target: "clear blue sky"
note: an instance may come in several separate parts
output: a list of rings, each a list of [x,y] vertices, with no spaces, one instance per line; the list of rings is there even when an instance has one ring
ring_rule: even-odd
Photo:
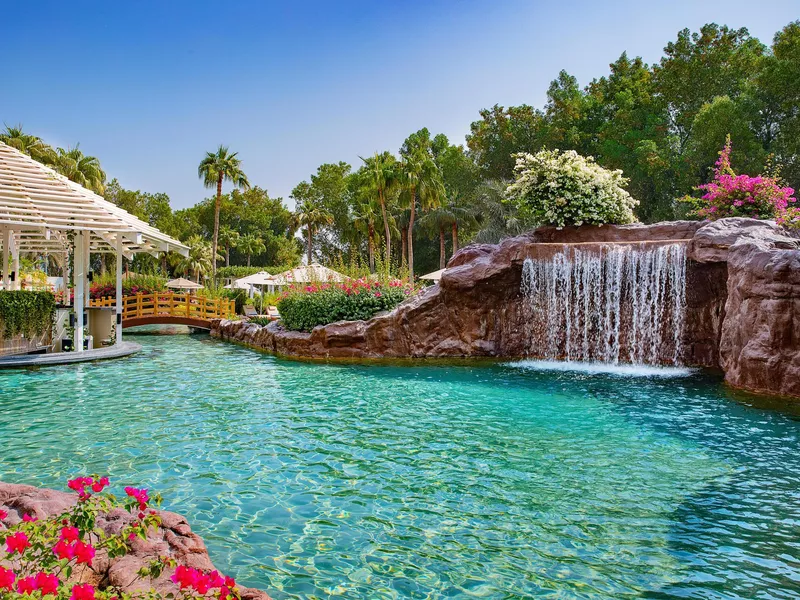
[[[789,21],[800,18],[800,0],[545,1],[419,1],[309,2],[101,1],[7,2],[1,6],[3,51],[0,55],[0,119],[8,125],[20,123],[55,146],[80,144],[83,151],[99,157],[110,178],[117,177],[125,187],[169,194],[174,207],[188,207],[208,195],[197,178],[196,168],[204,153],[223,143],[238,151],[251,182],[287,199],[291,189],[324,162],[347,161],[355,165],[376,150],[397,150],[407,134],[424,126],[460,144],[482,107],[527,103],[542,107],[548,83],[564,68],[585,83],[608,72],[608,64],[625,51],[650,63],[659,60],[663,46],[684,26],[696,30],[707,21],[747,28],[765,43]]]

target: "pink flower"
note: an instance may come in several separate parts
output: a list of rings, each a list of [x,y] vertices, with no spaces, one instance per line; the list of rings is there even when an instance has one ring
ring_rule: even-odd
[[[4,589],[10,591],[13,589],[13,585],[16,578],[15,573],[11,570],[0,566],[0,590]]]
[[[63,539],[56,543],[53,549],[54,554],[60,559],[72,560],[75,554],[73,545],[70,544]]]
[[[6,538],[6,546],[8,553],[12,554],[18,552],[21,556],[26,549],[31,545],[26,534],[22,532],[18,532]]]
[[[182,565],[176,566],[176,568],[174,573],[171,578],[173,582],[179,585],[180,589],[184,589],[188,587],[195,587],[196,584],[200,575],[199,571],[193,568]]]
[[[70,595],[70,600],[95,600],[95,590],[92,585],[86,584],[78,584],[73,587],[71,597]]]
[[[85,564],[90,565],[96,553],[94,547],[81,541],[76,541],[73,546],[74,552],[78,564]]]
[[[58,590],[59,580],[57,575],[40,572],[35,577],[37,586],[43,595],[47,595],[49,594],[56,595]]]
[[[142,511],[147,507],[147,503],[149,500],[148,489],[139,489],[128,486],[125,489],[126,494],[131,497],[138,501],[139,505],[139,510]]]
[[[0,520],[1,520],[5,519],[8,515],[6,511],[2,510],[0,510]]]
[[[22,578],[17,581],[17,589],[18,593],[23,594],[31,594],[38,589],[35,577],[31,576],[29,577]]]
[[[25,522],[34,522],[38,520],[38,519],[35,515],[25,514],[24,513],[22,520]]]
[[[59,535],[60,539],[66,542],[73,542],[78,540],[80,536],[79,531],[76,527],[67,526],[62,528]]]

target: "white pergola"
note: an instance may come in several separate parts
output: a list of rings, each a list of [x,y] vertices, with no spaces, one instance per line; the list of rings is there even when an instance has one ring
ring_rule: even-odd
[[[88,280],[91,253],[112,253],[116,255],[116,307],[117,319],[116,342],[121,343],[122,285],[122,256],[130,258],[136,253],[144,252],[156,255],[161,252],[175,251],[188,256],[188,248],[150,225],[13,148],[0,141],[0,249],[2,253],[3,289],[19,289],[21,284],[19,274],[19,256],[26,253],[46,254],[54,257],[64,270],[64,289],[68,299],[69,255],[74,253],[74,306],[76,319],[74,342],[76,351],[83,351],[84,329],[84,308],[89,305]]]

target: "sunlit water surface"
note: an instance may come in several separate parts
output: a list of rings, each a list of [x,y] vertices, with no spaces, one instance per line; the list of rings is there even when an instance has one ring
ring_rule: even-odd
[[[283,361],[203,336],[148,336],[129,336],[146,347],[137,357],[97,364],[0,373],[0,480],[61,487],[70,474],[108,472],[118,484],[142,484],[164,493],[166,507],[185,514],[207,542],[215,564],[245,584],[262,587],[276,598],[524,598],[800,598],[800,424],[785,405],[762,407],[729,397],[717,379],[696,372],[630,374],[564,371],[537,364],[322,365]]]

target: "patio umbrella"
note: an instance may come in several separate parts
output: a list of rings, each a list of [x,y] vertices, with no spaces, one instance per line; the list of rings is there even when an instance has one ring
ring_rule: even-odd
[[[168,281],[165,286],[170,289],[196,290],[201,289],[205,287],[197,283],[184,278],[179,278]]]
[[[431,280],[438,282],[441,278],[446,269],[441,269],[434,272],[429,273],[425,275],[420,276],[420,279]]]

